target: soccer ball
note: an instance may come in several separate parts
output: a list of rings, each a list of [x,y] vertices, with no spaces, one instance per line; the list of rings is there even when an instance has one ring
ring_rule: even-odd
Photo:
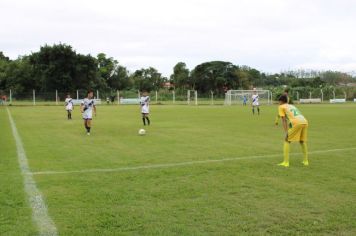
[[[147,132],[143,129],[140,129],[138,132],[139,135],[145,135],[146,133]]]

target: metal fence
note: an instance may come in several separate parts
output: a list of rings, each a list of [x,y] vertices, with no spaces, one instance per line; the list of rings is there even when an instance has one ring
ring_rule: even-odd
[[[197,93],[197,97],[189,96],[189,92],[186,90],[173,91],[175,90],[161,90],[157,91],[151,91],[149,95],[151,100],[151,104],[174,105],[223,105],[225,96],[220,94],[220,96],[211,92],[206,94],[201,94]],[[63,105],[68,93],[55,90],[57,91],[42,93],[44,92],[38,92],[34,90],[20,93],[15,90],[10,90],[8,91],[0,91],[0,97],[6,99],[0,99],[3,104],[20,105]],[[115,105],[119,105],[123,99],[136,99],[140,97],[140,92],[136,90],[114,91],[101,91],[94,91],[94,99],[101,99],[101,104]],[[86,90],[77,90],[69,93],[72,99],[82,99],[86,97]]]
[[[174,105],[224,105],[225,94],[216,94],[212,92],[202,93],[184,90],[174,90],[162,89],[162,90],[150,92],[151,104]],[[0,104],[23,105],[64,105],[64,101],[67,95],[67,93],[58,90],[44,93],[38,92],[34,90],[25,92],[17,92],[16,90],[0,91]],[[321,98],[322,101],[329,102],[329,99],[340,98],[346,98],[347,101],[353,101],[356,97],[356,87],[347,87],[345,88],[334,88],[302,90],[292,90],[289,95],[294,101],[299,101],[299,99],[312,98]],[[139,91],[135,90],[126,90],[124,91],[94,91],[94,97],[97,99],[101,99],[101,104],[115,105],[119,105],[121,99],[137,99],[140,95]],[[71,97],[74,99],[82,99],[86,97],[86,90],[83,89],[70,92]],[[275,95],[273,99],[277,99]]]

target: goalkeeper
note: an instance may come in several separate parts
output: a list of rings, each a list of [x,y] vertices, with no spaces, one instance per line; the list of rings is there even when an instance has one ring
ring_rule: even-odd
[[[288,95],[289,91],[289,90],[287,87],[284,91],[283,95],[286,95],[287,97],[287,103],[290,104],[290,99]],[[275,125],[278,126],[280,117],[279,114],[278,114],[275,119]]]
[[[279,104],[278,111],[283,123],[283,127],[285,132],[284,153],[284,161],[278,165],[288,167],[289,167],[289,157],[290,143],[299,141],[304,155],[303,161],[304,167],[309,165],[308,159],[308,155],[307,144],[306,145],[307,138],[308,122],[305,118],[295,106],[287,103],[288,99],[286,95],[282,95],[279,99]],[[287,123],[289,121],[289,129]]]

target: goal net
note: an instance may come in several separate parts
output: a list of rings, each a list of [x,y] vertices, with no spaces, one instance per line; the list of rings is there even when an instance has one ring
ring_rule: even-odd
[[[225,105],[243,105],[245,99],[247,105],[252,103],[252,95],[257,94],[259,97],[259,103],[262,104],[271,104],[272,102],[272,93],[268,90],[228,90],[225,94]]]

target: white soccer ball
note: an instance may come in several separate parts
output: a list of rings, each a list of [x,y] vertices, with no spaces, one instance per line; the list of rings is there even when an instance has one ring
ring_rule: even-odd
[[[146,133],[147,132],[143,129],[140,129],[138,132],[139,135],[145,135]]]

